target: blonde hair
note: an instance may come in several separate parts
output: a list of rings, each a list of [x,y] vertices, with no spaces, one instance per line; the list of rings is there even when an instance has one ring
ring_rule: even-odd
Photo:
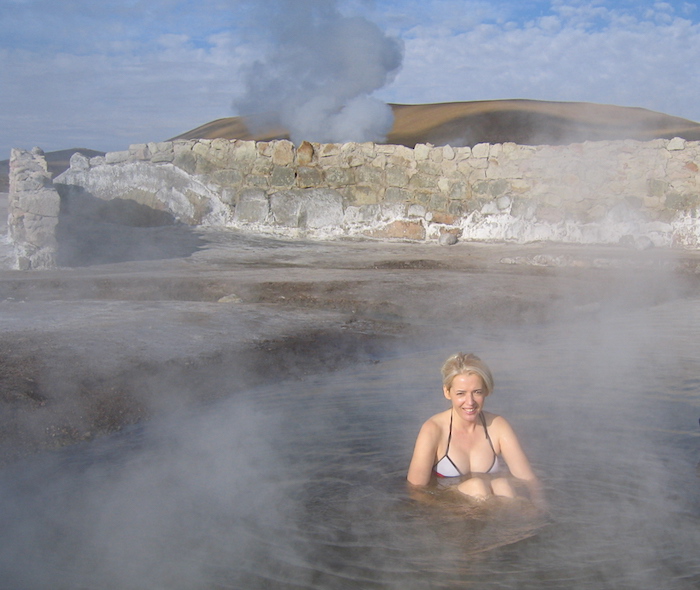
[[[477,356],[471,353],[465,354],[460,352],[453,355],[448,358],[443,365],[441,370],[443,381],[443,386],[448,389],[450,388],[453,380],[457,375],[464,374],[478,374],[482,379],[485,390],[487,395],[493,391],[494,385],[493,375],[487,365]]]

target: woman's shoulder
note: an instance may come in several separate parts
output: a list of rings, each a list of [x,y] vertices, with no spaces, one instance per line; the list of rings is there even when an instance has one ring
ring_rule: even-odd
[[[434,415],[427,419],[423,425],[423,429],[429,432],[439,433],[448,427],[449,420],[450,414],[450,410],[447,410]]]
[[[444,422],[445,422],[444,412],[430,417],[423,424],[418,435],[416,444],[418,448],[430,449],[431,455],[435,452],[441,440],[445,434],[447,427]]]
[[[428,420],[428,422],[432,421],[436,423],[441,425],[449,422],[450,417],[451,413],[451,409],[449,409],[438,413],[432,416]]]
[[[498,428],[505,425],[508,425],[508,421],[502,416],[491,412],[481,411],[488,428],[495,427],[493,428]]]
[[[500,415],[494,413],[482,411],[486,424],[487,428],[491,434],[497,435],[501,433],[508,433],[512,431],[512,428],[507,419]]]

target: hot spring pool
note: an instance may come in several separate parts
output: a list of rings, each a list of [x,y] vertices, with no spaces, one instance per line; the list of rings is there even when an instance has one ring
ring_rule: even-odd
[[[109,438],[28,459],[0,472],[0,587],[12,589],[144,589],[527,588],[695,589],[700,585],[700,448],[700,300],[684,300],[641,310],[597,310],[577,320],[505,330],[453,330],[439,342],[407,343],[404,350],[388,351],[377,363],[291,382],[282,374],[271,384],[182,416],[158,420]],[[440,389],[439,367],[446,356],[457,350],[477,352],[492,368],[497,386],[485,407],[509,418],[545,486],[552,511],[546,524],[504,504],[469,513],[458,503],[422,504],[411,499],[403,481],[417,431],[426,417],[446,407]]]

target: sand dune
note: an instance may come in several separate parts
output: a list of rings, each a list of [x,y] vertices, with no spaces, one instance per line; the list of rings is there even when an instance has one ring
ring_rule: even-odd
[[[700,123],[640,108],[576,102],[554,102],[517,99],[408,105],[392,104],[394,124],[385,142],[413,147],[417,143],[431,143],[435,145],[470,146],[483,142],[494,143],[513,142],[525,145],[557,145],[587,141],[630,139],[645,141],[657,138],[681,137],[687,140],[700,140]],[[287,129],[279,128],[250,132],[243,117],[231,117],[214,120],[171,139],[213,139],[218,138],[256,140],[260,141],[289,138]],[[46,153],[47,159],[54,175],[66,170],[69,156],[76,151],[92,152],[83,148]],[[7,190],[7,160],[0,162],[0,191]]]
[[[435,145],[469,146],[483,142],[495,143],[512,142],[528,145],[553,144],[565,144],[593,140],[634,139],[643,141],[658,138],[682,137],[688,140],[700,140],[700,123],[639,108],[583,103],[571,103],[523,100],[496,100],[412,105],[392,104],[395,120],[386,142],[412,147],[417,143],[431,143]],[[287,130],[282,128],[268,129],[251,132],[241,116],[215,120],[172,139],[210,139],[214,138],[264,140],[289,138]]]

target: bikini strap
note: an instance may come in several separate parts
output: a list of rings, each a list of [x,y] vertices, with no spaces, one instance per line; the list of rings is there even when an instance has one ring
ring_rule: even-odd
[[[452,432],[453,416],[453,411],[451,408],[450,423],[448,437],[447,444],[444,456],[447,456],[449,450],[451,439]]]
[[[486,438],[488,441],[495,455],[495,449],[489,434],[488,431],[485,418],[482,411],[481,413],[480,411],[480,416],[482,424],[484,428]]]

